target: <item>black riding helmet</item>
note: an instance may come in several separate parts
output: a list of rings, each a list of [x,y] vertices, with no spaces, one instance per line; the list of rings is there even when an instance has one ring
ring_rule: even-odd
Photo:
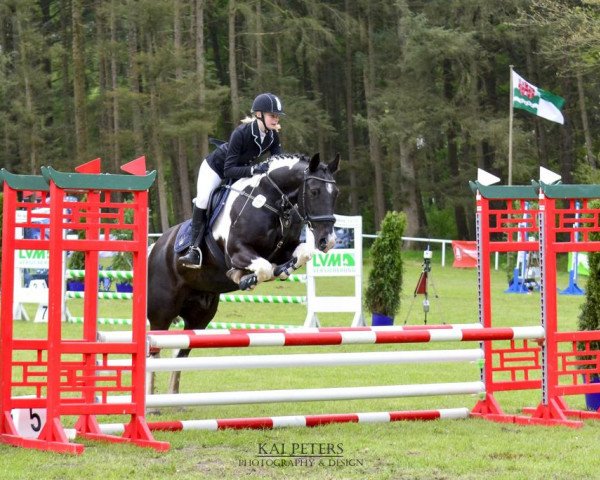
[[[272,113],[280,115],[284,115],[282,103],[280,99],[275,95],[271,93],[264,93],[257,95],[253,102],[251,112],[254,113],[259,112],[268,113]]]

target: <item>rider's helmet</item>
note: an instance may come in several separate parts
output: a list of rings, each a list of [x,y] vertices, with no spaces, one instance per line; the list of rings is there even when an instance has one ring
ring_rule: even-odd
[[[275,95],[271,93],[262,93],[257,96],[254,100],[251,109],[252,113],[261,112],[268,113],[272,113],[280,115],[284,115],[282,103],[280,99]]]

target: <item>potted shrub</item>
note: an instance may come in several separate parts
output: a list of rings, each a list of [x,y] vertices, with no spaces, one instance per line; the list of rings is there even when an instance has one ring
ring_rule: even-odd
[[[367,289],[365,293],[365,306],[372,314],[372,325],[392,325],[396,314],[400,306],[400,298],[402,286],[403,266],[401,253],[402,237],[406,224],[406,216],[402,213],[392,211],[387,213],[381,224],[381,231],[371,247],[372,268],[369,274]]]
[[[600,252],[588,252],[589,274],[587,284],[585,291],[585,299],[582,305],[578,320],[578,329],[581,331],[587,331],[600,330]],[[587,410],[597,411],[600,407],[600,393],[585,394]],[[578,367],[582,370],[591,369],[596,369],[594,356],[586,355],[578,356],[578,360],[586,362]],[[594,383],[600,382],[600,374],[596,372],[584,375],[584,381]],[[600,341],[591,341],[589,344],[589,350],[600,350]],[[598,241],[600,236],[597,234],[590,234],[590,241]],[[592,202],[589,208],[600,208],[600,202]],[[579,350],[585,350],[585,344],[582,342],[577,345]]]

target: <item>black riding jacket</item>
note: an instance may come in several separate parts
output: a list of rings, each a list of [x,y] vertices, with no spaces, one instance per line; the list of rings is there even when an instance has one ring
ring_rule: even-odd
[[[238,126],[233,132],[228,142],[221,145],[209,155],[206,159],[213,170],[222,178],[227,178],[236,179],[251,176],[251,167],[259,162],[259,157],[268,150],[272,156],[282,153],[282,150],[278,134],[274,131],[268,131],[262,143],[260,141],[260,134],[258,124],[258,120],[255,120],[249,123]]]

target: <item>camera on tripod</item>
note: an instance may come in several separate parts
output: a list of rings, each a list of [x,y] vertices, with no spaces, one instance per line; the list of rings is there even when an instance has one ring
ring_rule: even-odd
[[[433,253],[428,247],[423,253],[423,271],[426,272],[430,272],[431,270],[431,261]]]
[[[425,295],[422,303],[424,315],[424,324],[427,324],[427,316],[430,310],[429,289],[429,284],[431,284],[435,299],[439,298],[431,275],[431,262],[433,253],[428,244],[427,248],[423,252],[423,258],[422,271],[417,282],[413,295],[413,299],[407,313],[404,323],[406,326],[415,298],[420,294]]]

